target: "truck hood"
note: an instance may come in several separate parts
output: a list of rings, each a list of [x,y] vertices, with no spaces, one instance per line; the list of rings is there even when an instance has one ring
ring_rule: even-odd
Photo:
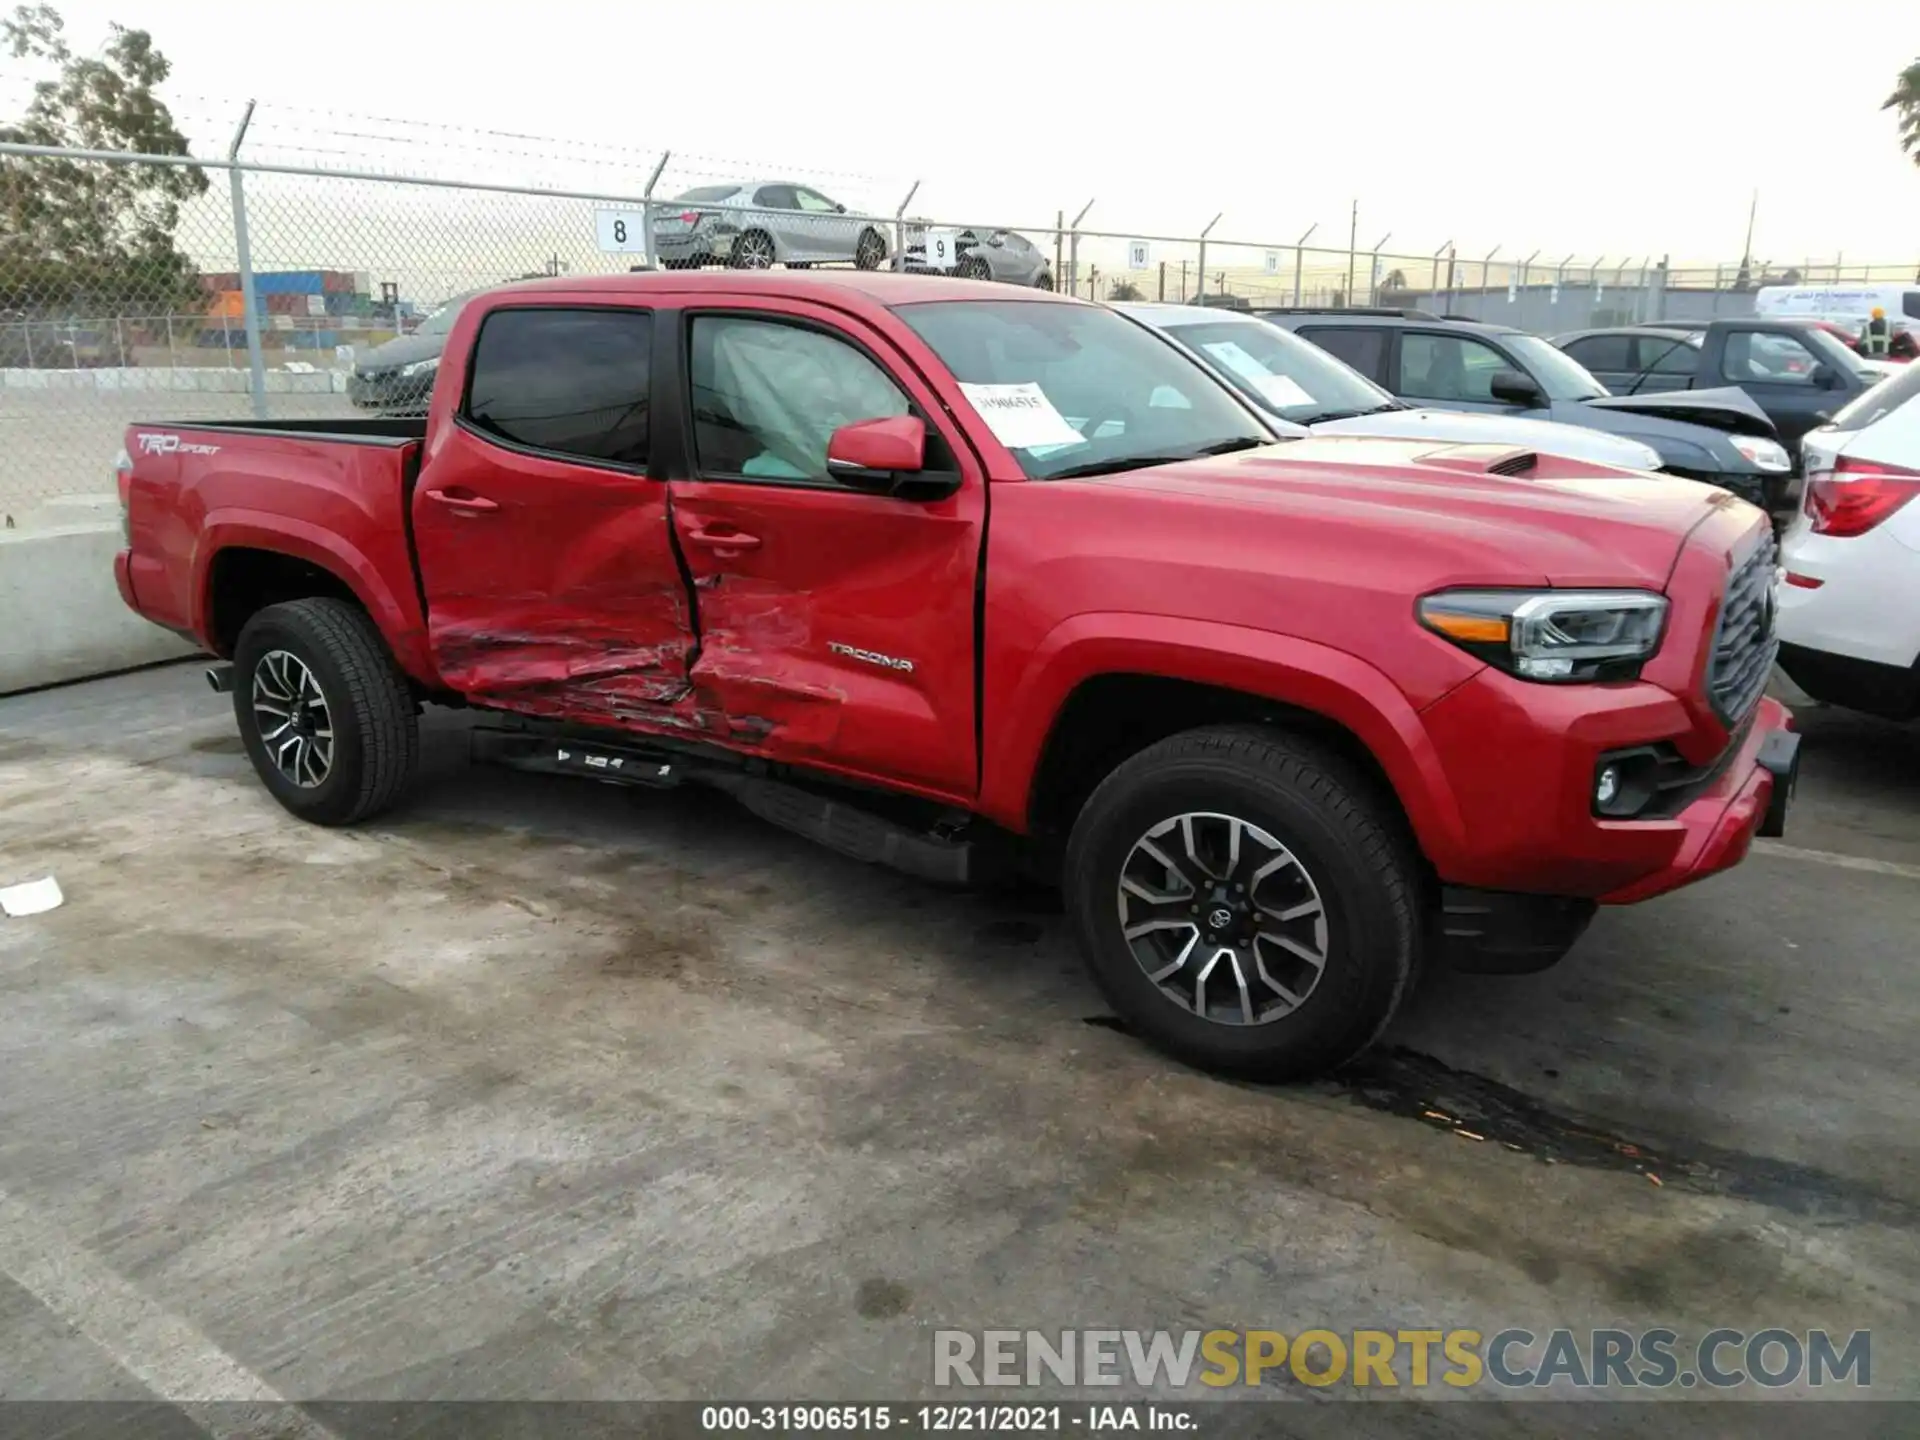
[[[1595,398],[1581,403],[1597,408],[1635,413],[1688,424],[1702,425],[1730,434],[1746,434],[1778,439],[1772,420],[1745,392],[1733,386],[1703,390],[1664,392]]]
[[[1312,434],[1395,438],[1441,442],[1508,446],[1628,469],[1656,470],[1662,462],[1653,448],[1627,437],[1556,422],[1458,411],[1420,408],[1387,410],[1346,419],[1323,422],[1309,427]]]
[[[1355,437],[1316,437],[1232,455],[1177,463],[1087,480],[1087,485],[1151,492],[1188,507],[1219,507],[1218,532],[1241,542],[1285,549],[1312,544],[1316,530],[1348,549],[1360,540],[1385,563],[1403,561],[1408,584],[1615,586],[1663,589],[1687,536],[1709,515],[1743,502],[1716,487],[1674,477],[1634,473],[1506,446],[1452,445]],[[1258,522],[1268,513],[1280,519],[1274,527]],[[1493,473],[1495,465],[1520,473]]]

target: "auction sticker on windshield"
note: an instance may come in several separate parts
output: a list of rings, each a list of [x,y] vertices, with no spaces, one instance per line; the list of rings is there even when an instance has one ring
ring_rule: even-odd
[[[1267,401],[1279,407],[1316,404],[1314,398],[1292,378],[1283,374],[1269,374],[1256,379],[1251,382]]]
[[[1045,395],[1037,383],[997,384],[978,384],[961,382],[960,387],[970,403],[985,421],[997,440],[1010,449],[1027,449],[1043,446],[1058,446],[1080,443],[1084,437],[1071,426]]]

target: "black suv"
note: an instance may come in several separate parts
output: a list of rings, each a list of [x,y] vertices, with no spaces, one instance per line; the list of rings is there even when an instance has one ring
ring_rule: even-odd
[[[1511,327],[1441,316],[1420,310],[1343,308],[1337,309],[1255,307],[1256,314],[1325,349],[1396,396],[1416,405],[1551,420],[1632,437],[1657,450],[1667,471],[1717,484],[1773,511],[1790,506],[1792,461],[1763,412],[1743,396],[1726,391],[1615,397],[1580,364],[1542,338]]]

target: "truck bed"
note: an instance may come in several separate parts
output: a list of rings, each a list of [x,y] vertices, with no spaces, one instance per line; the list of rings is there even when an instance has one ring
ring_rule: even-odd
[[[425,439],[427,421],[424,415],[417,417],[356,417],[305,419],[200,421],[195,419],[134,421],[134,429],[213,431],[261,436],[285,435],[292,438],[334,440],[352,443],[394,445]]]

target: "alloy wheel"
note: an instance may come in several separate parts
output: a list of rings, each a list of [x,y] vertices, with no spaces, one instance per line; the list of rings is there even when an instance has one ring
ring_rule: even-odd
[[[269,758],[282,776],[303,789],[318,788],[331,772],[334,754],[334,735],[328,701],[310,667],[291,651],[277,649],[266,652],[256,664],[252,677],[251,704],[256,727]]]
[[[771,237],[759,232],[748,232],[736,241],[733,251],[733,262],[738,268],[755,269],[768,269],[775,263],[776,255]]]
[[[1319,984],[1329,957],[1326,910],[1316,882],[1301,861],[1273,834],[1241,818],[1213,812],[1189,812],[1158,822],[1135,842],[1121,867],[1116,897],[1122,934],[1140,968],[1167,999],[1205,1020],[1228,1025],[1264,1025],[1299,1010]]]

